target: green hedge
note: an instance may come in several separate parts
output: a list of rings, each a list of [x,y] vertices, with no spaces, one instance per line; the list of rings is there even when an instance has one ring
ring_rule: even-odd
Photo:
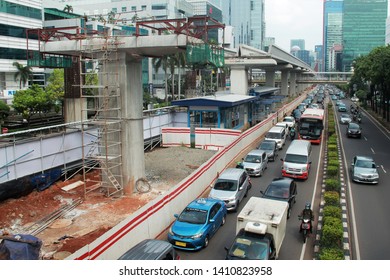
[[[343,232],[343,227],[341,219],[330,217],[329,216],[326,220],[322,229],[322,232],[321,245],[327,247],[332,247],[339,248],[342,246]]]
[[[340,184],[338,180],[336,179],[335,179],[330,178],[325,180],[325,190],[328,191],[335,191],[335,192],[339,193],[340,189]]]
[[[339,167],[339,163],[338,159],[329,159],[328,162],[328,166],[334,166]]]
[[[322,260],[343,260],[345,259],[343,250],[339,248],[323,248],[320,253],[319,255],[319,259]]]
[[[328,205],[330,206],[325,206],[323,212],[324,219],[324,223],[326,223],[326,221],[329,217],[341,219],[342,215],[341,215],[342,213],[341,208],[336,206]]]
[[[327,147],[328,152],[332,151],[336,151],[337,153],[338,149],[336,144],[328,144]]]
[[[339,156],[337,151],[330,151],[329,153],[328,151],[327,157],[328,155],[328,160],[333,159],[338,159]]]
[[[333,178],[336,178],[338,174],[338,170],[339,168],[338,166],[334,166],[328,165],[327,168],[327,175]]]
[[[338,192],[334,191],[326,191],[324,194],[325,205],[338,206],[340,206],[340,197]]]

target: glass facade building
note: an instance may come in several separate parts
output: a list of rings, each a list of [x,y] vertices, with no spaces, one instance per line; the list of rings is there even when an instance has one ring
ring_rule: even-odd
[[[226,25],[230,25],[234,27],[234,43],[233,48],[237,48],[239,44],[245,44],[259,49],[263,49],[263,44],[265,36],[265,28],[264,5],[265,0],[221,0],[224,22]]]
[[[345,71],[350,71],[354,59],[361,55],[367,55],[370,51],[376,47],[385,45],[387,9],[388,5],[387,0],[344,0],[343,36],[343,51],[342,66]]]
[[[13,65],[15,61],[27,67],[27,48],[26,29],[35,28],[42,28],[43,16],[42,0],[24,0],[12,1],[0,0],[0,16],[1,20],[0,27],[0,98],[9,103],[12,99],[12,97],[16,90],[19,90],[19,82],[14,80],[14,76],[17,70]],[[34,68],[33,71],[34,72],[33,77],[42,80],[43,70]],[[34,37],[31,37],[29,49],[38,49],[38,45]]]
[[[333,63],[330,59],[332,51],[334,45],[338,45],[342,44],[342,32],[343,12],[343,0],[325,0],[324,2],[323,37],[323,60],[324,64],[323,67],[325,72],[334,71],[332,68]]]

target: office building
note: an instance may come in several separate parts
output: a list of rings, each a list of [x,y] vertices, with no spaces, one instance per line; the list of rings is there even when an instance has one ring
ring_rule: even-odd
[[[14,79],[15,74],[17,70],[13,63],[17,62],[27,67],[27,48],[26,29],[35,28],[42,28],[42,22],[43,13],[42,4],[42,0],[28,0],[12,1],[0,0],[0,19],[1,17],[0,30],[0,98],[7,103],[11,103],[12,97],[15,92],[20,89],[19,81]],[[32,81],[39,83],[43,83],[44,75],[42,70],[33,68],[33,73]],[[29,44],[29,49],[34,50],[38,49],[37,41],[30,37]]]
[[[346,71],[350,71],[353,62],[355,58],[361,55],[367,55],[376,47],[385,45],[386,29],[386,24],[388,1],[386,0],[344,0],[344,14],[342,27],[343,29],[343,51],[342,68]]]
[[[330,59],[330,56],[334,45],[341,45],[342,43],[343,23],[342,25],[343,17],[343,0],[324,0],[323,18],[323,53],[324,71],[327,72],[332,71],[333,63]]]
[[[291,39],[290,42],[290,50],[291,52],[292,48],[296,46],[299,47],[300,50],[305,50],[305,40],[303,39]]]
[[[224,20],[223,23],[234,27],[234,43],[233,48],[237,48],[241,44],[245,44],[259,49],[263,49],[263,45],[265,34],[265,27],[264,4],[265,0],[223,0],[221,2]]]

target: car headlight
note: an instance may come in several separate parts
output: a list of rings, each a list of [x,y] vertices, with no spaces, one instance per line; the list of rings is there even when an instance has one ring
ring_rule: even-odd
[[[203,233],[201,233],[191,236],[191,239],[198,239],[202,237]]]
[[[174,235],[173,230],[172,232],[172,227],[170,227],[169,230],[169,234]]]

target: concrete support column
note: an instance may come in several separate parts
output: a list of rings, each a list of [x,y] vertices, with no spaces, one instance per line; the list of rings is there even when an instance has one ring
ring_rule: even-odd
[[[290,72],[290,78],[289,76],[290,86],[290,90],[289,94],[292,98],[293,97],[296,95],[296,72]]]
[[[64,111],[65,123],[76,122],[82,121],[87,119],[87,111],[86,113],[87,106],[87,102],[81,98],[64,98]]]
[[[245,66],[239,65],[232,65],[231,68],[231,76],[230,74],[231,82],[231,93],[245,95],[249,94],[248,93],[248,72]]]
[[[271,87],[275,87],[275,70],[266,70],[266,80],[265,85]]]
[[[138,179],[145,177],[144,143],[143,134],[143,101],[142,78],[142,60],[136,60],[130,55],[120,51],[118,60],[119,66],[119,76],[121,97],[122,133],[122,170],[124,189],[126,194],[131,194],[135,189],[135,184]]]
[[[281,94],[285,96],[288,96],[288,81],[289,71],[287,70],[282,70],[281,73]]]

